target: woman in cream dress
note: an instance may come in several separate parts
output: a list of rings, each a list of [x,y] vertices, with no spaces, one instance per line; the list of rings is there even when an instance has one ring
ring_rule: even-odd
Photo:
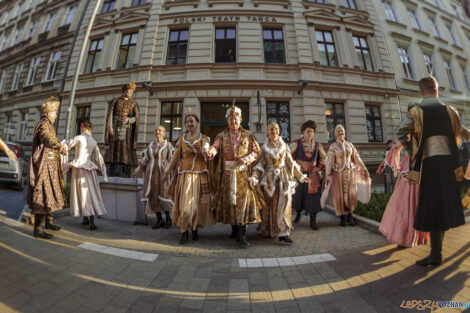
[[[70,216],[83,216],[83,225],[89,225],[91,230],[95,230],[96,226],[94,223],[94,216],[106,214],[107,212],[103,203],[98,178],[97,172],[101,172],[107,182],[106,166],[100,152],[97,143],[91,134],[93,127],[92,122],[86,121],[81,124],[81,134],[67,141],[63,142],[68,151],[74,147],[76,151],[74,160],[68,163],[68,166],[72,168],[70,200]]]

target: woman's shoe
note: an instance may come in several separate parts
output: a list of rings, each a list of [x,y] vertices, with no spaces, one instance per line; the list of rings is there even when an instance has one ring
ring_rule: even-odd
[[[351,213],[348,213],[347,217],[347,221],[350,226],[355,226],[355,222],[353,218]]]
[[[293,243],[293,242],[289,236],[281,236],[283,237],[279,237],[279,241],[283,241],[287,243]]]
[[[199,238],[197,228],[196,229],[192,231],[192,240],[195,241],[199,240]]]
[[[340,225],[343,227],[347,226],[346,225],[346,217],[345,215],[341,215],[340,218]]]
[[[94,223],[94,217],[92,216],[90,216],[90,230],[93,231],[97,229],[96,225]]]
[[[84,215],[83,220],[81,224],[85,226],[89,225],[89,220],[87,216],[85,216]]]
[[[188,231],[184,231],[186,232],[183,232],[180,240],[180,244],[184,244],[188,243]]]
[[[297,211],[296,216],[294,222],[295,223],[299,223],[301,218],[301,212],[299,211]]]

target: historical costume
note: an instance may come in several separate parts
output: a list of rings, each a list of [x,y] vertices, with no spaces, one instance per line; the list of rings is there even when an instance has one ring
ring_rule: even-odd
[[[352,217],[352,213],[356,207],[358,198],[357,193],[357,181],[360,176],[365,179],[369,178],[369,174],[366,167],[363,163],[356,149],[353,144],[345,140],[345,131],[342,125],[335,126],[335,134],[336,142],[332,143],[329,148],[326,164],[326,179],[327,185],[331,184],[331,189],[333,193],[333,204],[336,215],[340,217],[340,223],[342,227],[346,226],[346,218],[349,226],[354,226],[355,223]]]
[[[420,79],[419,84],[423,101],[409,110],[408,115],[402,121],[397,130],[398,139],[406,147],[411,146],[411,164],[407,179],[412,183],[420,183],[418,205],[414,225],[416,230],[425,232],[429,230],[431,239],[431,251],[430,256],[417,262],[418,265],[426,266],[431,265],[440,265],[442,261],[442,243],[444,232],[450,228],[457,227],[465,223],[458,182],[463,179],[463,170],[459,163],[457,144],[462,137],[469,138],[470,131],[461,125],[459,115],[456,109],[439,101],[438,97],[438,85],[433,76]],[[411,142],[407,139],[411,133]]]
[[[60,144],[57,138],[53,124],[57,116],[57,112],[60,104],[54,97],[50,97],[42,106],[43,114],[34,131],[29,176],[29,184],[27,202],[34,215],[34,236],[47,239],[52,238],[52,235],[45,232],[43,228],[59,231],[60,227],[53,224],[53,212],[60,210],[65,205],[65,197],[63,189],[62,172],[60,162],[60,153],[66,154],[65,147]]]
[[[172,198],[167,193],[171,177],[163,174],[173,154],[174,149],[171,143],[163,139],[165,132],[165,127],[159,126],[155,131],[155,140],[143,151],[141,160],[133,176],[137,176],[140,172],[144,172],[144,198],[142,199],[146,204],[146,214],[156,213],[157,218],[155,224],[152,228],[157,229],[163,227],[170,228],[172,224],[170,214],[173,204]],[[166,216],[166,220],[164,223],[162,216],[162,210]]]
[[[296,179],[303,183],[307,176],[302,174],[300,167],[292,158],[289,148],[279,136],[279,127],[277,123],[272,123],[268,125],[269,139],[262,145],[260,158],[253,170],[253,176],[248,180],[254,180],[255,184],[259,182],[263,189],[266,196],[267,207],[262,210],[262,214],[261,223],[259,229],[260,233],[266,237],[277,238],[288,243],[293,243],[289,236],[292,228],[292,195],[297,184]]]
[[[177,168],[177,175],[172,179],[177,181],[174,189],[173,202],[174,202],[173,217],[174,224],[180,228],[182,235],[180,242],[184,245],[188,240],[188,229],[192,229],[192,240],[199,240],[197,229],[199,226],[204,227],[216,224],[211,209],[211,195],[210,190],[208,165],[203,154],[209,147],[209,138],[197,132],[199,120],[195,115],[190,114],[185,117],[185,125],[188,132],[179,138],[176,144],[175,151],[165,171],[165,175],[170,175],[168,174]],[[173,194],[170,190],[169,195]]]
[[[8,146],[0,137],[0,151],[3,151],[7,156],[10,160],[16,160],[16,155]]]
[[[105,153],[105,161],[110,167],[110,176],[129,177],[131,168],[137,166],[137,157],[136,153],[137,147],[138,132],[140,117],[139,105],[131,99],[136,87],[134,83],[129,83],[122,87],[123,95],[110,101],[106,120],[105,139],[108,148]]]
[[[314,140],[313,136],[316,130],[317,125],[314,121],[309,120],[302,125],[301,130],[304,135],[303,138],[294,141],[290,146],[292,157],[299,165],[303,174],[310,178],[310,183],[300,183],[296,188],[295,194],[293,196],[293,208],[297,213],[294,223],[299,223],[301,216],[301,211],[304,210],[310,215],[310,225],[313,230],[318,230],[316,219],[316,214],[321,211],[320,201],[321,193],[322,181],[321,171],[324,170],[326,162],[326,155],[322,146],[319,142]]]
[[[89,121],[84,121],[81,126],[81,134],[69,140],[62,142],[68,150],[75,148],[75,159],[67,164],[72,168],[71,178],[70,201],[70,215],[76,217],[80,216],[83,217],[82,225],[90,225],[90,230],[95,230],[96,226],[94,223],[94,216],[103,215],[107,213],[106,209],[103,203],[97,172],[100,172],[106,182],[107,180],[106,167],[97,143],[91,134],[93,126]]]
[[[227,111],[226,116],[229,125],[228,129],[217,135],[215,140],[208,152],[208,155],[211,159],[219,153],[219,156],[214,165],[212,174],[213,180],[216,215],[217,222],[232,225],[232,232],[230,238],[237,238],[237,241],[244,247],[249,245],[246,239],[247,223],[260,223],[260,216],[259,209],[265,206],[264,200],[260,188],[250,188],[247,180],[251,175],[253,165],[258,160],[260,151],[259,146],[253,134],[240,126],[241,120],[241,109],[232,105]]]
[[[403,247],[412,247],[417,245],[426,244],[430,233],[416,231],[413,226],[415,218],[418,201],[419,188],[418,184],[411,185],[406,180],[406,175],[409,169],[409,156],[408,152],[400,162],[400,152],[403,147],[398,140],[387,152],[384,164],[381,168],[384,168],[386,164],[398,178],[395,185],[395,188],[385,209],[380,225],[379,230],[386,238],[390,242]]]

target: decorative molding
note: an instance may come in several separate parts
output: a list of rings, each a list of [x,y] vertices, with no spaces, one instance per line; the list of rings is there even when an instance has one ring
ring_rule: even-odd
[[[402,41],[409,43],[411,42],[413,38],[402,33],[400,33],[392,31],[390,34],[391,34],[391,36],[397,40]]]
[[[284,8],[288,8],[290,5],[291,4],[289,0],[252,0],[253,3],[256,8],[257,6],[258,8],[259,4],[269,4],[282,5]]]
[[[320,8],[328,10],[330,10],[333,14],[335,11],[336,6],[333,4],[320,3],[309,1],[303,0],[302,3],[304,7],[308,9],[313,8]]]
[[[349,14],[357,16],[361,16],[367,19],[369,18],[369,12],[363,10],[355,9],[351,9],[341,5],[340,4],[339,9],[342,14],[350,13]]]
[[[318,25],[317,21],[323,21],[330,22],[341,23],[341,19],[342,20],[340,16],[325,9],[316,9],[318,10],[308,11],[304,12],[304,15],[307,20],[307,22],[309,22],[315,25]]]
[[[215,4],[235,4],[241,7],[243,6],[244,2],[244,0],[207,0],[209,7],[211,7]]]
[[[177,1],[168,1],[164,2],[163,7],[167,10],[168,10],[172,7],[179,6],[191,5],[194,7],[192,8],[197,8],[199,4],[199,0],[181,0]]]

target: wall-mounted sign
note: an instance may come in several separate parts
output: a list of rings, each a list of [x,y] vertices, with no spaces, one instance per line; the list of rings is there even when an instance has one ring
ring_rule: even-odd
[[[215,22],[239,22],[243,20],[250,22],[269,22],[273,23],[277,22],[276,17],[260,16],[246,16],[242,17],[238,16],[212,16],[208,17],[203,17],[181,18],[177,18],[173,19],[173,24],[188,24],[192,23]]]

